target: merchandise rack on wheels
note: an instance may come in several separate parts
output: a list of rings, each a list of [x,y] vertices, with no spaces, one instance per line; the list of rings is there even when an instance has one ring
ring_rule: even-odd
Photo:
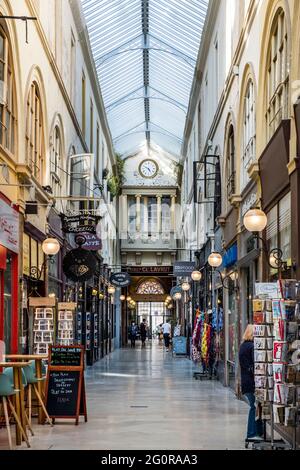
[[[253,450],[296,450],[299,446],[300,365],[297,359],[299,355],[300,315],[300,283],[294,280],[281,280],[276,283],[262,284],[256,284],[256,298],[253,302],[254,320],[254,349],[256,398],[262,408],[262,414],[264,426],[264,433],[263,440],[250,439],[245,442],[246,449],[251,442]],[[276,433],[280,438],[275,438]],[[269,433],[267,437],[267,426]]]

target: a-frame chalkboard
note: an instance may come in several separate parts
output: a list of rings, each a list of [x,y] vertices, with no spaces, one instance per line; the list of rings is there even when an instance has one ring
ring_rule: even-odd
[[[75,345],[73,346],[50,346],[49,351],[49,361],[46,385],[46,407],[49,415],[54,421],[55,418],[72,419],[76,419],[76,426],[79,422],[79,417],[84,416],[87,422],[87,413],[85,389],[84,376],[84,347]]]

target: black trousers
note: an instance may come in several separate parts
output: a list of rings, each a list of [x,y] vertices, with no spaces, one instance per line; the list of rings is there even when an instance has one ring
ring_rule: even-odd
[[[135,346],[136,337],[131,337],[131,347],[134,348]]]
[[[170,342],[170,334],[166,333],[165,332],[164,337],[165,347],[168,348],[169,348]]]

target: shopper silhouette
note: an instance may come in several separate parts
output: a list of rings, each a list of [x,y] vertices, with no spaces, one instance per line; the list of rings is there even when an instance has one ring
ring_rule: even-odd
[[[129,328],[129,337],[131,341],[131,348],[135,348],[135,344],[137,336],[138,330],[138,328],[134,321],[133,322],[132,320],[131,325]]]
[[[147,326],[146,319],[143,319],[142,323],[140,325],[140,334],[142,343],[142,347],[145,347],[145,343],[147,334]]]

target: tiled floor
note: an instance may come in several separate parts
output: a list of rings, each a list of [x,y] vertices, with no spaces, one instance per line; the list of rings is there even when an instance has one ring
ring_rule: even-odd
[[[245,403],[237,400],[232,392],[217,382],[197,381],[191,376],[196,367],[187,359],[174,359],[170,353],[166,353],[160,345],[147,343],[147,349],[141,350],[138,344],[136,350],[126,349],[116,351],[87,370],[86,377],[88,408],[88,423],[81,422],[77,427],[71,421],[59,422],[52,428],[48,426],[34,426],[35,436],[31,439],[32,449],[89,449],[126,450],[135,449],[148,450],[153,449],[157,450],[234,449],[243,449],[248,408]],[[6,447],[6,432],[2,429],[0,433],[0,450]]]

